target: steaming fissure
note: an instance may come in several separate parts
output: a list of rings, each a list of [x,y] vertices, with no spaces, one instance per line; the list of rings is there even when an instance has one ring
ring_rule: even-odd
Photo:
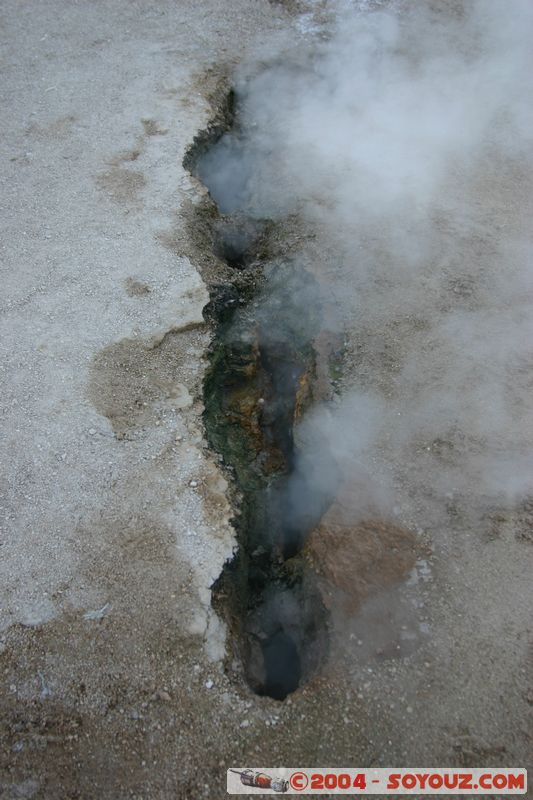
[[[313,276],[289,258],[271,258],[276,238],[284,250],[278,222],[248,216],[242,207],[225,214],[208,202],[202,213],[210,219],[213,252],[231,271],[228,277],[210,285],[210,302],[205,313],[216,326],[210,354],[210,365],[204,385],[205,421],[209,442],[233,473],[237,494],[235,523],[239,548],[233,560],[227,564],[213,591],[213,602],[229,623],[250,687],[257,693],[281,700],[312,676],[327,652],[327,613],[320,596],[306,572],[304,560],[299,556],[307,536],[329,504],[325,498],[318,503],[309,497],[309,514],[294,516],[289,492],[297,467],[293,426],[312,402],[316,373],[315,339],[321,328],[321,305]],[[197,138],[184,163],[215,195],[208,163],[210,151],[224,135],[218,123]],[[281,294],[289,271],[291,284],[311,298],[304,315],[287,294],[283,303],[264,304],[265,284],[274,296]],[[234,93],[229,93],[223,117],[229,130],[239,129]]]
[[[185,165],[206,185],[212,198],[197,208],[197,219],[215,266],[206,277],[212,295],[208,312],[217,327],[205,389],[205,421],[210,441],[235,474],[239,551],[215,588],[216,601],[227,610],[250,685],[258,692],[281,698],[311,677],[326,653],[346,646],[347,662],[362,658],[363,650],[349,653],[350,642],[363,641],[369,658],[379,653],[402,658],[433,630],[426,600],[400,587],[421,558],[421,545],[447,565],[459,546],[463,562],[480,557],[487,518],[511,519],[531,496],[531,313],[530,220],[531,202],[531,50],[521,33],[533,22],[531,4],[517,0],[510,14],[503,2],[429,3],[341,4],[318,33],[280,42],[235,71],[235,87],[217,121],[189,150]],[[340,338],[345,352],[341,390],[332,400],[327,363]]]

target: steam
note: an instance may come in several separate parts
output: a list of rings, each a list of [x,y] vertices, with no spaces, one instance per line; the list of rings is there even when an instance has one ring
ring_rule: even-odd
[[[347,370],[343,398],[311,412],[298,430],[300,458],[293,482],[293,506],[297,515],[302,480],[327,496],[333,475],[355,480],[362,516],[374,509],[386,513],[408,497],[401,487],[407,479],[443,513],[445,497],[461,494],[478,514],[493,502],[513,502],[532,490],[533,417],[531,377],[533,332],[530,215],[533,116],[530,89],[533,6],[528,0],[491,1],[390,3],[376,7],[337,3],[333,17],[296,47],[284,43],[258,63],[244,65],[236,87],[241,104],[240,128],[224,136],[202,163],[212,193],[223,213],[243,212],[258,219],[299,214],[316,236],[302,245],[298,259],[314,273],[322,287],[324,308],[331,329],[346,331]],[[299,287],[288,280],[280,291],[266,294],[262,304],[283,302],[290,292],[297,313]],[[334,460],[337,472],[326,468]]]

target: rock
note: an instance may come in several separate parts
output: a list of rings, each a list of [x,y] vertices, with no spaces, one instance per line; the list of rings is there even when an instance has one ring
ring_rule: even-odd
[[[101,620],[106,615],[110,608],[110,604],[106,603],[103,607],[99,609],[86,612],[83,616],[84,619],[90,621]]]

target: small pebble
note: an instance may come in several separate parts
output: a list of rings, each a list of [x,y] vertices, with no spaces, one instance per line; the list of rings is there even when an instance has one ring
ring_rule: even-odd
[[[198,482],[194,480],[193,480],[189,482],[190,487],[194,488],[198,486]]]
[[[92,428],[91,427],[88,431],[89,435],[93,436],[94,435],[96,434],[96,429]]]
[[[207,689],[211,689],[214,685],[214,682],[210,679],[206,681],[205,685]]]

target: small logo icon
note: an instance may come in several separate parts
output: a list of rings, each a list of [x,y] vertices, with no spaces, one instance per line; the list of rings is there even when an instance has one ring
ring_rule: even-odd
[[[267,774],[248,769],[242,771],[231,769],[229,771],[239,775],[242,784],[248,786],[265,789],[269,789],[275,792],[279,792],[284,793],[288,791],[289,785],[288,781],[282,778],[276,777],[272,777]]]

